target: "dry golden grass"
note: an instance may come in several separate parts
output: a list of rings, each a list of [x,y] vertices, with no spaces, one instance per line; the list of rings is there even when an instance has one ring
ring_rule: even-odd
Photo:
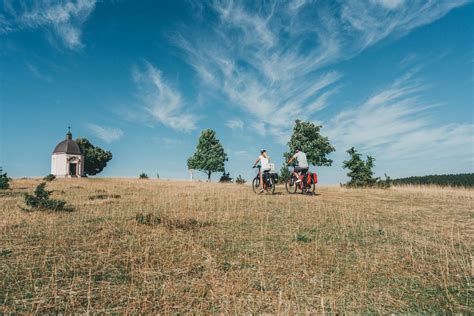
[[[398,187],[387,190],[356,190],[333,187],[319,187],[317,196],[290,195],[286,194],[255,196],[249,186],[125,179],[75,179],[53,181],[47,187],[54,190],[53,197],[67,200],[76,210],[72,213],[26,213],[19,210],[23,203],[21,192],[32,192],[40,180],[14,180],[10,191],[0,192],[0,311],[4,313],[70,313],[74,312],[161,313],[334,313],[451,312],[472,313],[473,249],[473,190],[418,187]],[[135,219],[139,212],[159,220],[143,224]]]

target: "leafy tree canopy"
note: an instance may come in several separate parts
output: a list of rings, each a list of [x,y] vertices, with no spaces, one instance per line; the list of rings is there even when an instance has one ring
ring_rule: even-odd
[[[84,164],[84,171],[86,175],[95,175],[99,173],[106,167],[108,162],[112,159],[112,154],[110,151],[106,151],[101,148],[97,146],[92,145],[86,138],[78,138],[76,141],[80,147],[85,159]]]
[[[287,162],[295,152],[299,149],[306,153],[308,163],[317,166],[331,166],[332,160],[327,158],[327,155],[336,150],[330,143],[328,137],[323,137],[320,133],[322,126],[309,122],[305,122],[300,120],[296,120],[292,135],[290,141],[288,142],[289,152],[284,153],[284,156]]]
[[[210,181],[212,172],[224,172],[225,163],[228,159],[223,147],[217,137],[216,132],[211,129],[206,129],[201,133],[194,155],[188,158],[187,164],[189,169],[194,169],[202,171],[206,173],[208,177],[208,181]]]
[[[375,159],[371,156],[367,156],[366,160],[364,161],[361,156],[354,147],[353,147],[346,151],[349,154],[350,158],[343,162],[343,168],[349,169],[347,176],[351,178],[347,185],[357,187],[368,186],[372,186],[378,182],[379,178],[373,178],[373,170]]]

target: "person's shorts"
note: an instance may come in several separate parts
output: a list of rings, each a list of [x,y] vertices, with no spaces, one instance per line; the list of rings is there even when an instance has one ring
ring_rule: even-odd
[[[294,172],[301,173],[305,173],[307,172],[309,168],[305,167],[307,168],[298,167],[294,167]]]

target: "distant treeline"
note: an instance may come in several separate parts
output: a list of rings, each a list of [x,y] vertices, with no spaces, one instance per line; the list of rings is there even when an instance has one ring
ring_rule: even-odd
[[[417,185],[428,184],[432,184],[444,186],[453,186],[474,187],[474,173],[467,173],[465,174],[456,174],[438,175],[416,176],[409,177],[405,178],[395,179],[393,180],[393,184],[413,184]]]

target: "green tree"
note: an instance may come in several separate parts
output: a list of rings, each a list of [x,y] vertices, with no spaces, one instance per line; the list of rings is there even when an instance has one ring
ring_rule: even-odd
[[[10,179],[8,177],[6,171],[4,174],[2,167],[0,167],[0,189],[9,189],[9,183]]]
[[[192,156],[188,158],[187,164],[189,169],[194,169],[202,171],[208,176],[208,181],[212,180],[210,175],[214,172],[224,172],[225,168],[224,164],[228,159],[223,147],[217,137],[216,132],[211,129],[205,129],[201,134],[196,148],[196,152]]]
[[[86,175],[95,175],[99,173],[106,167],[108,162],[112,159],[112,154],[110,151],[106,151],[101,148],[97,146],[92,145],[86,138],[78,138],[76,141],[80,147],[85,159],[84,164],[84,171]]]
[[[286,164],[283,164],[280,170],[279,176],[279,180],[281,180],[283,182],[291,178],[291,173]]]
[[[343,162],[343,169],[349,169],[347,176],[351,178],[347,184],[348,186],[357,187],[372,186],[376,184],[379,180],[379,178],[373,178],[373,169],[375,160],[372,156],[368,156],[364,162],[360,153],[358,153],[356,149],[353,147],[346,151],[349,154],[350,158]]]
[[[300,120],[296,120],[292,135],[288,144],[289,148],[289,152],[284,153],[285,161],[288,161],[298,148],[299,149],[306,153],[308,163],[317,166],[331,166],[333,160],[326,158],[330,153],[335,151],[335,149],[330,143],[328,137],[323,137],[320,133],[322,126],[309,122],[305,122]]]

